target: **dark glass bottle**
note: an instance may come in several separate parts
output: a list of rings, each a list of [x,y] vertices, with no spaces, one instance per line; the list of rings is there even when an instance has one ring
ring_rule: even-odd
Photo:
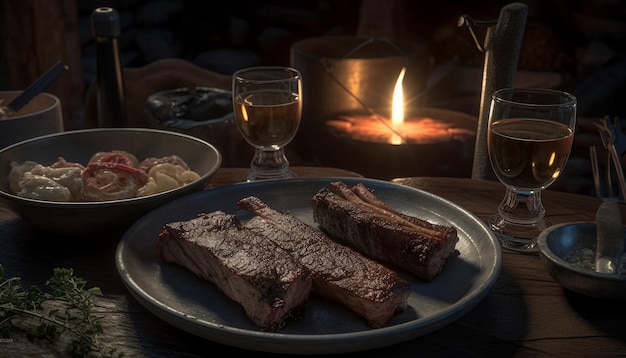
[[[123,76],[118,44],[118,40],[121,30],[119,14],[115,9],[108,7],[101,7],[94,10],[91,16],[92,31],[96,42],[97,62],[97,89],[98,127],[123,127],[127,126],[127,118],[125,93]]]

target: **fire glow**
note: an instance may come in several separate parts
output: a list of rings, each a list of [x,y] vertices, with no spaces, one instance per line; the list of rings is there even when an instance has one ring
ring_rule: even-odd
[[[394,145],[438,143],[454,140],[462,140],[475,135],[475,131],[457,127],[445,121],[423,116],[416,116],[405,120],[406,110],[403,87],[403,82],[407,68],[402,68],[395,85],[392,97],[391,118],[386,118],[378,114],[363,115],[355,114],[339,116],[336,120],[327,121],[326,124],[330,131],[341,137],[368,142],[385,143]]]

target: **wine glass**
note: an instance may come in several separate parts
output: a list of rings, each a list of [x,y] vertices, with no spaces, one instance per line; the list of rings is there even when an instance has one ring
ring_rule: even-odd
[[[294,172],[289,169],[289,162],[285,155],[284,148],[295,136],[300,123],[302,111],[302,81],[300,72],[294,68],[277,66],[262,66],[242,69],[233,74],[233,105],[236,122],[241,133],[248,143],[255,147],[255,155],[251,162],[249,170],[244,179],[246,181],[291,178],[296,176]]]
[[[540,232],[552,224],[545,217],[545,211],[541,199],[541,191],[553,183],[564,169],[571,150],[575,128],[577,99],[572,94],[556,90],[540,89],[505,88],[493,93],[489,115],[488,150],[492,167],[497,177],[506,187],[506,194],[498,209],[498,213],[487,221],[503,247],[514,251],[533,252],[538,250],[536,241]]]

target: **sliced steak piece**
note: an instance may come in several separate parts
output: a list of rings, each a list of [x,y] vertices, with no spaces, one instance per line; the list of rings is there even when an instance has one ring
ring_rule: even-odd
[[[201,214],[191,220],[166,224],[159,236],[157,244],[160,253],[165,261],[179,264],[198,276],[215,284],[222,292],[242,306],[247,316],[263,331],[276,331],[282,329],[289,323],[303,316],[304,305],[310,294],[312,282],[304,267],[295,261],[291,255],[266,238],[242,226],[236,216],[217,211],[209,214]]]
[[[440,273],[448,259],[458,253],[455,248],[458,239],[456,227],[433,224],[424,220],[401,213],[388,206],[379,199],[363,183],[350,189],[344,182],[332,182],[330,188],[322,188],[312,199],[314,219],[326,233],[337,240],[350,246],[367,256],[396,268],[404,270],[425,281],[431,281]]]
[[[365,257],[354,250],[332,240],[319,230],[306,224],[294,216],[281,213],[273,209],[256,197],[248,197],[239,201],[238,207],[249,211],[257,215],[245,224],[247,228],[269,238],[282,248],[289,252],[309,270],[313,281],[313,294],[322,296],[341,303],[365,319],[369,326],[376,328],[384,326],[396,313],[403,311],[406,307],[410,289],[407,282],[393,271],[385,266]]]

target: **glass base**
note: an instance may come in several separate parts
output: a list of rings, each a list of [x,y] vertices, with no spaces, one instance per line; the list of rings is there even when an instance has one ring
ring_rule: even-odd
[[[287,159],[283,148],[275,149],[264,149],[256,148],[254,157],[251,163],[249,170],[244,178],[246,182],[262,180],[269,180],[294,178],[297,176],[293,171],[289,169],[289,162]]]
[[[244,181],[249,182],[253,181],[266,180],[286,179],[298,177],[296,173],[289,169],[271,170],[250,169],[244,177]]]
[[[520,224],[507,221],[497,214],[491,217],[488,221],[489,227],[495,234],[503,248],[514,251],[530,253],[538,251],[537,241],[539,234],[552,224],[547,220],[542,218],[536,222],[528,224]]]

